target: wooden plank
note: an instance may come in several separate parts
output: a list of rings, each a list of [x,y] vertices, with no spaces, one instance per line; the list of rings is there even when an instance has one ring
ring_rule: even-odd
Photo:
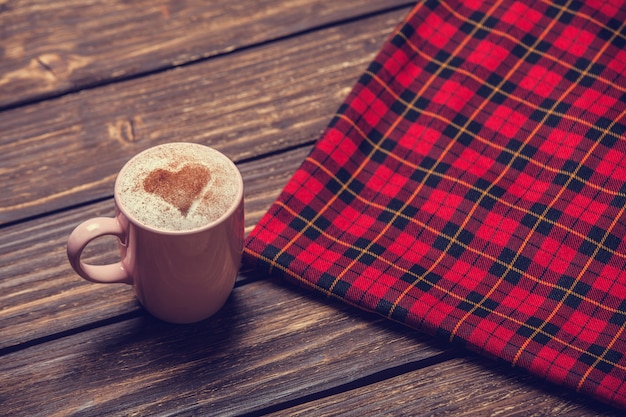
[[[4,376],[0,389],[0,402],[3,412],[10,415],[47,416],[74,415],[158,415],[174,411],[187,415],[238,415],[256,410],[274,402],[288,401],[384,370],[391,366],[433,358],[444,352],[430,338],[338,303],[330,303],[295,288],[287,288],[272,281],[260,280],[237,288],[223,310],[211,319],[195,325],[169,325],[145,316],[101,327],[0,356],[0,374]]]
[[[344,414],[349,410],[350,415],[405,415],[409,416],[432,415],[469,416],[564,416],[572,417],[621,416],[622,412],[571,391],[550,384],[520,371],[513,369],[508,365],[470,356],[450,360],[361,387],[336,394],[268,414],[272,416],[335,416]]]
[[[7,227],[0,233],[0,349],[47,337],[58,332],[66,332],[72,329],[132,312],[138,309],[130,288],[125,285],[109,285],[93,284],[85,281],[73,272],[66,258],[65,244],[71,230],[82,221],[92,217],[114,215],[113,200],[108,199],[101,202]],[[309,152],[309,148],[303,148],[240,165],[245,187],[245,206],[246,232],[252,228],[275,199],[287,181]],[[88,246],[84,259],[91,264],[117,262],[117,242],[115,238],[100,238]]]
[[[236,161],[316,140],[361,73],[407,10],[401,10],[226,56],[170,71],[115,84],[0,113],[0,182],[3,188],[0,209],[0,225],[111,195],[115,174],[133,154],[152,145],[179,140],[205,143],[221,150]]]
[[[75,91],[87,86],[180,65],[309,30],[313,28],[406,4],[406,0],[389,0],[383,3],[369,0],[342,2],[327,0],[247,0],[234,2],[226,0],[203,1],[199,0],[175,1],[168,0],[112,1],[107,2],[68,0],[51,2],[47,0],[13,1],[0,1],[0,108],[70,91]]]

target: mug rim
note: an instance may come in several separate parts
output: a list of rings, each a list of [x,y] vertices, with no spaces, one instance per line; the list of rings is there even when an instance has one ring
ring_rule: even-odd
[[[114,198],[116,207],[128,220],[136,226],[148,231],[164,235],[187,235],[205,231],[213,228],[229,219],[239,208],[243,202],[244,190],[244,185],[242,176],[236,164],[228,157],[218,150],[210,146],[193,142],[168,142],[148,147],[137,153],[126,162],[118,172],[114,186]],[[233,169],[237,179],[237,191],[232,205],[218,218],[199,227],[181,230],[174,230],[155,227],[147,224],[141,221],[129,213],[129,211],[122,203],[118,197],[120,184],[120,177],[129,165],[136,159],[140,157],[145,153],[154,149],[169,146],[177,146],[175,145],[193,146],[198,147],[207,148],[221,155]]]

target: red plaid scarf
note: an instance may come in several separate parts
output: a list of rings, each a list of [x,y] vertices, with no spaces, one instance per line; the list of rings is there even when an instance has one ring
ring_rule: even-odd
[[[360,79],[318,143],[248,239],[244,255],[248,263],[299,282],[364,309],[498,357],[542,377],[621,407],[626,407],[626,105],[626,6],[619,0],[574,1],[427,1],[420,2],[393,34]]]

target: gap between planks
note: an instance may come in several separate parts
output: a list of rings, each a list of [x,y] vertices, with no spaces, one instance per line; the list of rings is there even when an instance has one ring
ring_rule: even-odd
[[[345,24],[351,23],[413,7],[417,2],[412,1],[349,17],[324,23],[287,34],[264,40],[221,51],[209,56],[193,59],[180,63],[174,63],[157,67],[144,71],[83,84],[75,88],[67,88],[54,92],[46,93],[20,100],[4,105],[0,105],[0,112],[19,108],[45,101],[60,98],[64,96],[107,86],[112,84],[135,80],[140,78],[159,74],[173,69],[186,67],[194,65],[214,59],[247,51],[256,48],[295,38]]]
[[[282,411],[336,395],[342,394],[391,379],[436,365],[454,359],[464,357],[459,351],[450,348],[450,350],[422,359],[395,366],[390,368],[357,378],[351,382],[345,383],[297,398],[283,402],[274,404],[248,413],[241,414],[239,417],[250,417],[270,414]]]

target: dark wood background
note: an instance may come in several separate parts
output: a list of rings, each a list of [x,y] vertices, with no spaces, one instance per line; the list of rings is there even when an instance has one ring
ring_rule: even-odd
[[[230,301],[216,316],[199,324],[178,326],[162,323],[145,314],[126,285],[94,285],[80,279],[70,268],[65,255],[66,237],[79,222],[94,216],[113,216],[112,188],[116,173],[133,154],[159,143],[183,140],[207,144],[220,150],[237,162],[246,183],[246,231],[252,229],[312,147],[362,71],[414,3],[404,1],[332,0],[154,1],[0,0],[0,315],[0,414],[9,415],[374,415],[618,415],[618,411],[532,377],[505,364],[477,356],[434,338],[243,268]],[[88,262],[105,263],[117,259],[115,240],[102,237],[88,248]]]

